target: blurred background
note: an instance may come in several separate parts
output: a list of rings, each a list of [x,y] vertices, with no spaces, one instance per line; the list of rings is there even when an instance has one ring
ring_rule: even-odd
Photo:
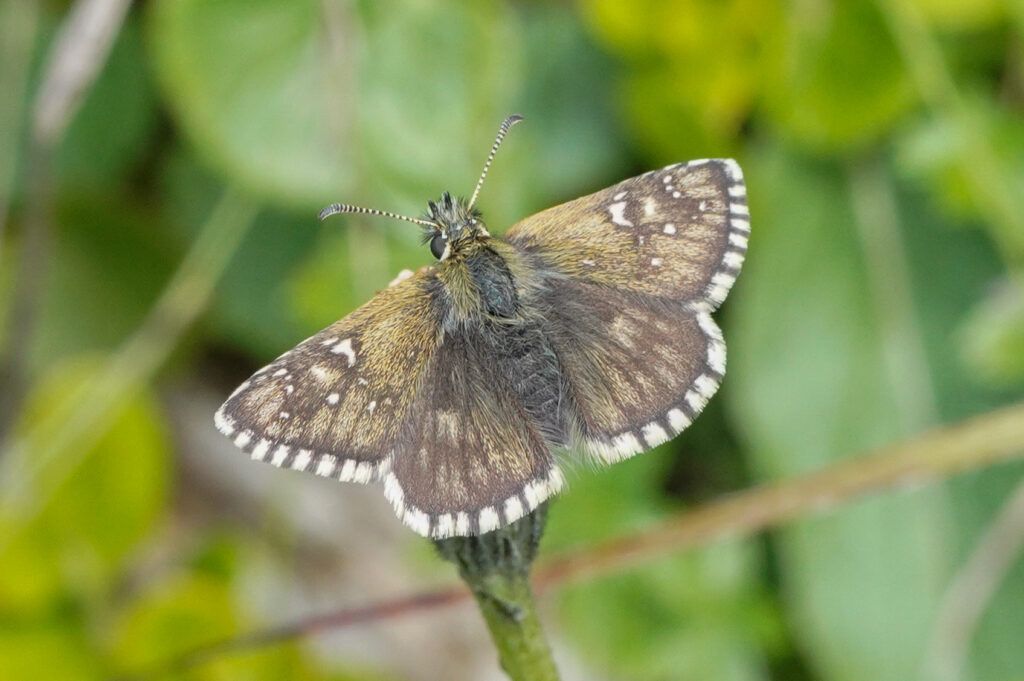
[[[455,572],[395,519],[379,489],[336,483],[249,462],[212,428],[215,407],[253,370],[362,303],[400,271],[433,261],[410,224],[348,217],[317,223],[318,208],[337,200],[418,215],[443,190],[469,194],[499,122],[510,112],[525,114],[496,161],[480,203],[493,233],[534,212],[674,161],[733,155],[745,169],[754,223],[747,266],[719,316],[729,344],[730,369],[721,392],[689,432],[655,451],[599,472],[580,466],[553,507],[543,553],[588,545],[757,483],[786,479],[1020,399],[1024,392],[1024,4],[1018,0],[737,0],[510,2],[287,0],[0,0],[0,679],[102,679],[146,669],[192,646],[309,615],[451,583]],[[1024,568],[1011,531],[996,567],[970,572],[992,523],[1024,478],[1024,465],[1006,465],[851,504],[761,536],[665,557],[623,573],[554,589],[541,604],[565,679],[767,681],[1024,680]],[[502,679],[479,614],[466,603],[216,658],[174,679]],[[992,587],[961,605],[978,575]]]

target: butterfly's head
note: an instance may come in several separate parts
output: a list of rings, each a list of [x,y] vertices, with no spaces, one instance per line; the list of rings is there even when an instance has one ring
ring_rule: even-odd
[[[454,257],[460,261],[471,252],[485,243],[490,236],[475,207],[476,201],[495,155],[502,141],[510,128],[523,119],[518,114],[507,117],[502,123],[471,197],[468,201],[461,198],[454,198],[446,191],[437,202],[428,201],[428,210],[423,218],[413,218],[386,211],[338,203],[330,204],[319,213],[320,220],[341,213],[353,213],[389,217],[420,225],[424,228],[424,242],[429,243],[432,254],[441,262]]]
[[[454,197],[445,191],[437,202],[428,201],[428,210],[423,220],[431,225],[424,227],[424,242],[429,244],[431,252],[437,260],[444,261],[453,256],[462,253],[472,244],[486,240],[490,236],[480,216],[480,212],[463,199]]]

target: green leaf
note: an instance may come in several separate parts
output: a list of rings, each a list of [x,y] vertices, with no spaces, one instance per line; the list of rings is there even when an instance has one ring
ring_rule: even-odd
[[[351,146],[345,138],[352,98],[347,71],[351,66],[348,18],[324,17],[323,4],[309,0],[282,2],[275,0],[229,0],[225,1],[181,0],[151,4],[149,34],[156,71],[174,115],[201,153],[221,171],[256,192],[291,202],[319,204],[350,181]]]
[[[946,0],[912,0],[911,4],[916,5],[926,20],[940,29],[966,31],[976,30],[996,23],[1006,15],[1009,3],[1005,3],[1000,0],[957,0],[953,2]]]
[[[49,681],[98,681],[103,678],[101,663],[80,631],[48,624],[34,625],[7,625],[0,627],[0,678],[13,680],[28,679],[37,679]]]
[[[418,212],[424,194],[439,194],[438,182],[463,181],[469,191],[486,149],[486,141],[471,156],[461,142],[466,139],[490,139],[519,83],[517,21],[510,8],[494,4],[380,3],[351,6],[300,0],[295,2],[231,0],[214,3],[186,0],[154,5],[150,26],[157,71],[175,117],[200,151],[221,173],[262,195],[306,209],[337,199],[340,192],[353,191],[355,177],[367,175],[379,192],[360,191],[361,203],[382,195],[399,211],[406,208],[394,199],[395,185],[416,190]]]
[[[171,260],[178,246],[168,235],[153,227],[154,220],[150,214],[102,198],[83,195],[59,204],[51,265],[36,274],[43,292],[37,314],[38,324],[30,354],[31,365],[35,371],[46,371],[56,359],[85,352],[106,351],[116,346],[138,326],[170,274]]]
[[[240,633],[241,627],[232,595],[229,581],[198,572],[182,574],[162,581],[136,599],[121,615],[115,626],[112,650],[115,664],[127,672],[146,668],[175,654]],[[218,678],[211,673],[200,678]]]
[[[851,207],[849,171],[830,163],[813,163],[777,149],[765,149],[747,165],[755,227],[747,265],[730,303],[730,396],[736,423],[743,428],[761,476],[772,479],[798,475],[924,428],[904,399],[908,366],[891,362],[894,339],[891,318],[898,284],[887,279],[892,273],[870,259],[864,231]],[[913,678],[918,674],[938,604],[955,566],[1005,493],[1007,472],[994,470],[966,488],[961,481],[872,499],[822,517],[798,522],[779,533],[779,554],[785,589],[801,646],[824,679],[836,680]],[[951,232],[926,206],[894,189],[888,176],[878,181],[892,190],[897,212],[896,240],[902,241],[913,301],[912,318],[898,323],[923,339],[926,394],[919,395],[941,418],[956,419],[996,404],[999,399],[981,390],[948,342],[969,307],[1001,267],[990,248],[972,234]],[[868,196],[874,206],[891,198]]]
[[[961,335],[966,361],[990,384],[996,386],[1012,386],[1024,383],[1024,293],[1019,285],[1005,281],[997,290],[991,292],[975,309],[963,325]]]
[[[650,0],[626,5],[609,0],[592,0],[585,5],[585,15],[600,37],[631,64],[612,94],[626,114],[640,145],[655,164],[689,158],[728,155],[735,145],[765,78],[767,37],[783,30],[782,3],[744,0],[711,3],[689,0],[679,3],[661,3]]]
[[[24,522],[0,517],[0,525],[12,542],[0,555],[0,572],[6,576],[0,583],[0,601],[3,611],[21,613],[43,612],[66,596],[89,602],[106,594],[124,561],[154,527],[165,508],[169,475],[168,437],[161,416],[152,396],[143,391],[121,405],[106,433],[41,511]],[[54,407],[74,398],[82,386],[94,377],[98,362],[81,358],[57,364],[31,395],[19,430],[26,429]],[[43,477],[60,472],[48,467],[39,474]],[[60,461],[52,464],[59,469]]]
[[[838,152],[867,145],[886,135],[901,116],[907,113],[915,102],[914,89],[904,68],[900,54],[876,4],[861,2],[797,3],[790,6],[790,15],[772,35],[769,62],[771,66],[762,87],[767,116],[778,128],[781,134],[812,150]]]
[[[129,19],[123,27],[102,70],[70,124],[56,156],[56,169],[61,188],[66,191],[87,192],[116,189],[119,183],[126,183],[129,175],[149,148],[158,124],[157,99],[146,61],[139,29],[136,21]]]
[[[982,195],[978,188],[974,164],[978,163],[976,151],[977,139],[988,139],[992,152],[993,169],[1013,192],[1024,192],[1024,167],[1020,162],[1024,149],[1024,125],[1016,111],[989,100],[973,97],[966,99],[966,117],[970,125],[961,125],[947,117],[926,120],[908,130],[898,141],[900,167],[906,175],[926,186],[950,217],[960,220],[990,218],[976,225],[984,229],[1004,248],[1004,257],[1017,261],[1024,258],[1019,239],[1007,238],[991,218],[993,211],[989,197]]]

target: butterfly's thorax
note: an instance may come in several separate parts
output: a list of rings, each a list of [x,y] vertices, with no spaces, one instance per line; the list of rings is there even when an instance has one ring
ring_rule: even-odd
[[[538,318],[531,300],[540,275],[520,251],[502,240],[488,237],[460,250],[458,256],[441,263],[438,268],[438,279],[450,304],[445,316],[443,342],[466,343],[486,350],[496,361],[499,375],[506,379],[527,413],[539,424],[546,439],[553,444],[564,444],[567,439],[568,416],[564,411],[558,356],[544,330],[543,320]]]

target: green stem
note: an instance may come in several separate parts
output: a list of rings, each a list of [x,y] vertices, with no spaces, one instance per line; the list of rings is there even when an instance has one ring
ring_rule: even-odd
[[[441,557],[458,566],[460,575],[474,595],[498,650],[501,666],[512,681],[558,681],[558,674],[539,620],[529,576],[530,568],[536,556],[546,519],[546,505],[542,505],[532,513],[505,528],[474,537],[456,537],[434,541]]]

